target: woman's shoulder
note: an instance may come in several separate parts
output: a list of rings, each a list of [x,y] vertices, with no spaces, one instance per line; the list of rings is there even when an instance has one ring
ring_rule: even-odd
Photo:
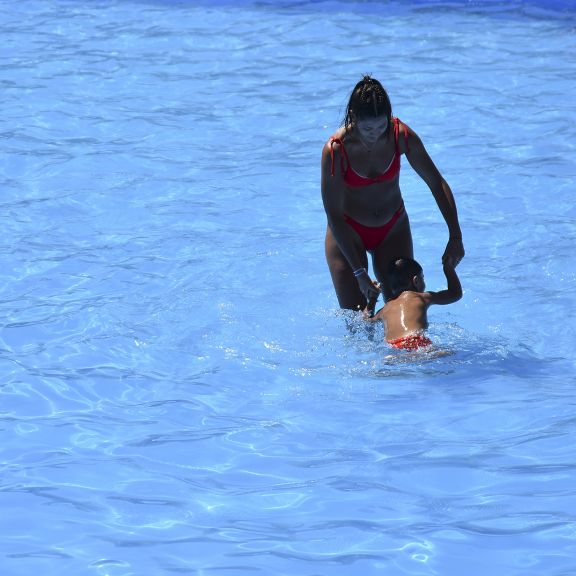
[[[345,136],[345,131],[344,127],[340,127],[327,139],[326,144],[329,145],[340,145],[342,142]]]
[[[344,128],[342,127],[336,130],[325,142],[323,148],[323,154],[332,154],[336,151],[338,151],[344,146],[343,142],[345,134]]]
[[[393,122],[398,125],[398,130],[400,134],[400,135],[404,136],[404,134],[408,134],[409,135],[412,131],[409,125],[404,121],[397,117],[393,117]]]
[[[410,152],[411,144],[415,143],[416,139],[418,138],[416,134],[408,124],[397,117],[394,117],[393,121],[397,126],[398,135],[397,137],[401,152],[402,153],[407,154]]]

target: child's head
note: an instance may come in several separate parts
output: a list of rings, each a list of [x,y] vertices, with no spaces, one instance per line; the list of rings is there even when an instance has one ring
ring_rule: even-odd
[[[423,275],[423,270],[420,264],[412,258],[402,257],[391,259],[388,269],[388,278],[393,299],[399,296],[402,292],[407,290],[416,291],[423,291],[425,287]]]

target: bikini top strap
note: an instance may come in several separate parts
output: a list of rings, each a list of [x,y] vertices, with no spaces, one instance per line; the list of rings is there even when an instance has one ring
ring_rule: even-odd
[[[340,157],[341,171],[344,175],[346,169],[344,163],[344,159],[349,164],[348,156],[343,143],[340,138],[330,138],[330,154],[332,163],[331,166],[331,175],[334,176],[334,147],[333,149],[334,144],[338,144],[340,147],[341,153]]]
[[[395,137],[396,151],[398,154],[399,150],[398,142],[399,136],[399,125],[401,122],[398,118],[394,118],[395,128]],[[402,122],[404,128],[404,135],[406,154],[410,153],[409,143],[408,141],[409,129],[406,124]]]

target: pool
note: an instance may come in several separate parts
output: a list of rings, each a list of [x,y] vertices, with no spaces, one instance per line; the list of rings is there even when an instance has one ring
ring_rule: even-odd
[[[574,182],[576,12],[570,2],[375,2],[219,2],[24,0],[0,7],[4,56],[0,73],[3,98],[0,208],[3,226],[0,296],[0,420],[2,433],[0,573],[4,576],[55,575],[144,576],[161,574],[323,576],[373,575],[562,576],[576,573],[575,329],[576,285]],[[448,356],[394,353],[353,314],[339,311],[323,255],[325,218],[318,189],[321,146],[340,122],[349,90],[365,72],[381,79],[391,95],[394,113],[418,132],[456,195],[467,254],[459,268],[465,294],[459,303],[430,311],[431,335]],[[447,233],[429,192],[404,160],[401,185],[414,232],[415,256],[423,263],[429,288],[444,286],[440,260]]]

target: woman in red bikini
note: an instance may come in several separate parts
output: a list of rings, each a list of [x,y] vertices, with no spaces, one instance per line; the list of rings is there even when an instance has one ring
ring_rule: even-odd
[[[322,197],[328,221],[325,243],[326,256],[340,308],[362,310],[367,306],[373,310],[379,293],[383,291],[386,301],[391,295],[386,273],[389,262],[398,255],[413,257],[413,244],[409,220],[405,210],[399,184],[400,158],[403,153],[412,167],[429,187],[448,227],[449,237],[443,259],[455,267],[465,255],[455,202],[450,188],[437,169],[417,134],[397,118],[393,117],[390,100],[381,83],[369,76],[365,76],[352,90],[343,124],[323,147],[321,181]],[[369,252],[377,283],[367,273]]]

